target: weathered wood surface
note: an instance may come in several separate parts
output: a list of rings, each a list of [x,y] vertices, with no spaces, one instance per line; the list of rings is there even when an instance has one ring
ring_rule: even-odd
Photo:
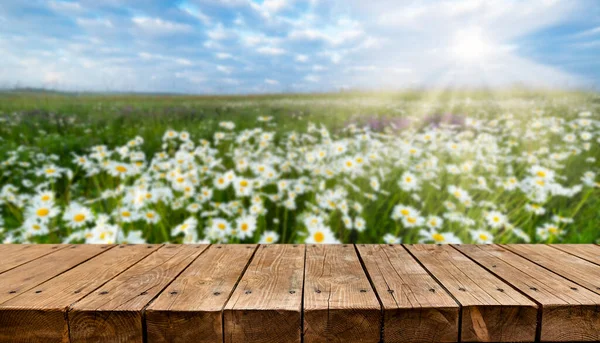
[[[205,245],[167,245],[161,247],[125,272],[116,277],[72,306],[68,314],[70,337],[71,342],[90,342],[94,341],[111,342],[143,342],[143,312],[148,303],[155,297],[197,257],[209,246]]]
[[[0,245],[0,274],[6,271],[45,255],[58,251],[60,249],[67,247],[67,245],[57,245],[53,244],[41,245],[34,245],[30,244],[22,245],[11,244],[9,245]]]
[[[148,337],[148,342],[195,342],[200,343],[223,342],[223,330],[222,311],[244,271],[257,247],[253,245],[212,245],[207,251],[198,258],[178,277],[169,286],[146,310],[146,318]]]
[[[32,246],[0,245],[0,342],[368,342],[455,342],[492,341],[543,342],[600,341],[600,246],[594,245],[352,245],[322,245],[60,245]]]
[[[489,271],[531,298],[540,305],[541,327],[540,338],[542,342],[600,341],[600,316],[598,316],[600,296],[570,281],[500,247],[492,245],[484,246],[461,245],[456,248],[480,264]]]
[[[228,343],[237,342],[301,342],[302,293],[303,285],[305,250],[305,245],[264,245],[259,247],[252,261],[226,306],[224,312],[224,341]]]
[[[308,245],[306,251],[305,285],[304,290],[304,341],[308,343],[315,342],[378,342],[380,338],[382,317],[380,304],[362,267],[357,254],[353,245],[338,245],[328,246]]]
[[[461,340],[467,342],[482,341],[497,342],[534,341],[537,325],[537,305],[521,293],[515,290],[509,285],[491,274],[470,259],[448,245],[407,245],[408,249],[454,297],[462,307],[462,315]]]
[[[600,294],[600,266],[586,260],[565,252],[546,245],[538,245],[524,244],[522,245],[506,245],[505,247],[511,251],[520,255],[543,267],[588,289]]]
[[[596,264],[600,265],[600,245],[593,245],[571,244],[558,244],[550,246],[552,247],[571,254],[579,257]]]
[[[12,342],[51,342],[68,341],[68,325],[66,319],[66,312],[69,306],[81,299],[161,246],[146,245],[130,246],[121,245],[105,252],[101,258],[92,259],[57,276],[12,299],[0,304],[0,340],[8,340],[12,338]]]
[[[459,305],[401,245],[366,245],[360,244],[357,248],[363,261],[367,272],[383,305],[384,317],[384,340],[391,342],[456,342],[458,338],[458,331]]]

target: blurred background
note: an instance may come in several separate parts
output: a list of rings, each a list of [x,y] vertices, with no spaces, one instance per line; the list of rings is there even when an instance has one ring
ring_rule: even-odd
[[[431,0],[416,1],[398,0],[165,0],[27,0],[2,0],[0,4],[0,88],[40,88],[71,91],[188,93],[192,94],[310,92],[420,88],[525,86],[529,87],[595,89],[600,81],[600,2],[593,0]]]

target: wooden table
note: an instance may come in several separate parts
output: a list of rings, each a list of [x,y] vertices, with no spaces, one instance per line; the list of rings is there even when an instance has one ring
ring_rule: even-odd
[[[600,341],[600,245],[318,245],[0,245],[0,342],[329,342],[467,342]]]

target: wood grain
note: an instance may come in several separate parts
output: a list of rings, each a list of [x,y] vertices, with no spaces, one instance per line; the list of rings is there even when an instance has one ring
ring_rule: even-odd
[[[51,254],[38,258],[6,272],[0,275],[0,304],[5,302],[62,273],[89,259],[110,249],[113,246],[103,245],[72,245],[67,248],[61,249]]]
[[[382,322],[381,306],[362,267],[353,245],[308,245],[306,255],[305,289],[304,296],[304,342],[379,342],[381,336]]]
[[[537,323],[537,305],[533,302],[456,250],[446,245],[405,245],[409,252],[449,291],[462,307],[461,340],[467,342],[483,341],[488,342],[530,342],[535,339]]]
[[[258,248],[252,261],[224,309],[224,341],[228,343],[239,342],[301,342],[301,332],[302,294],[304,268],[305,246],[301,245],[263,245]]]
[[[192,342],[200,343],[223,342],[223,329],[222,312],[225,305],[257,247],[256,245],[213,245],[198,258],[158,296],[146,310],[146,322],[148,342]]]
[[[89,342],[93,341],[112,342],[143,342],[143,311],[148,303],[154,298],[209,246],[205,245],[165,245],[155,251],[126,271],[116,277],[72,306],[68,313],[71,342]]]
[[[492,245],[479,246],[471,245],[461,245],[456,248],[497,276],[533,299],[540,305],[541,324],[541,341],[548,342],[567,342],[600,341],[600,296],[529,261],[501,247]]]
[[[593,263],[600,265],[600,246],[593,244],[557,244],[555,245],[549,245],[552,247],[571,254],[579,257]]]
[[[48,254],[55,252],[68,246],[69,245],[51,244],[43,244],[39,245],[29,244],[0,244],[0,273],[7,271],[28,262]]]
[[[600,294],[600,266],[570,254],[546,245],[519,244],[513,245],[503,245],[501,246],[520,255],[535,263],[564,277],[596,293]]]
[[[456,342],[458,338],[459,305],[401,245],[369,245],[359,244],[357,248],[361,259],[382,303],[384,312],[383,337],[385,342]]]
[[[71,305],[157,249],[160,245],[148,245],[132,246],[120,245],[73,268],[0,305],[0,341],[25,342],[57,342],[68,341],[68,327],[66,319],[67,308]]]

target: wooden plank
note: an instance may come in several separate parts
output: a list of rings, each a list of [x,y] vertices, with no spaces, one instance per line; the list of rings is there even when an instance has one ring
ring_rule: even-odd
[[[113,247],[108,245],[72,245],[67,248],[61,249],[53,253],[31,261],[1,274],[0,279],[0,304],[5,302],[42,283],[80,264],[93,257],[106,251]]]
[[[132,267],[107,283],[72,306],[68,313],[71,342],[89,342],[93,341],[112,342],[143,342],[143,311],[147,304],[154,298],[197,257],[206,249],[209,245],[167,245],[160,248]]]
[[[554,245],[549,245],[552,247],[582,258],[590,262],[600,265],[600,246],[593,244],[558,244]]]
[[[252,261],[226,305],[224,311],[224,339],[225,343],[240,342],[301,342],[301,332],[302,294],[304,268],[305,246],[301,245],[263,245],[258,248]]]
[[[146,245],[132,246],[120,245],[79,265],[60,275],[0,305],[0,341],[23,342],[60,342],[69,340],[66,313],[68,307],[160,247],[160,245]]]
[[[462,307],[460,336],[462,341],[469,342],[477,341],[510,342],[530,342],[535,340],[537,321],[537,305],[533,302],[456,250],[446,245],[406,245],[410,253],[449,291]]]
[[[570,280],[599,294],[600,294],[600,266],[570,254],[546,245],[522,244],[516,244],[512,245],[501,245],[504,247]]]
[[[222,312],[225,305],[257,247],[256,245],[213,245],[198,258],[158,296],[146,310],[146,322],[148,342],[194,342],[198,343],[223,342],[223,329]]]
[[[42,244],[38,245],[30,244],[0,244],[0,273],[4,272],[43,256],[67,247],[67,245],[55,244]]]
[[[304,342],[379,342],[381,335],[382,315],[381,306],[362,267],[353,245],[307,245],[304,300]]]
[[[461,245],[456,248],[497,276],[533,299],[541,305],[540,314],[542,319],[540,337],[543,342],[567,342],[600,341],[600,296],[529,261],[509,251],[498,246],[490,245],[479,246],[473,245]]]
[[[458,338],[459,305],[401,245],[369,245],[359,244],[357,248],[361,259],[380,299],[384,310],[383,339],[387,342],[456,342]]]

